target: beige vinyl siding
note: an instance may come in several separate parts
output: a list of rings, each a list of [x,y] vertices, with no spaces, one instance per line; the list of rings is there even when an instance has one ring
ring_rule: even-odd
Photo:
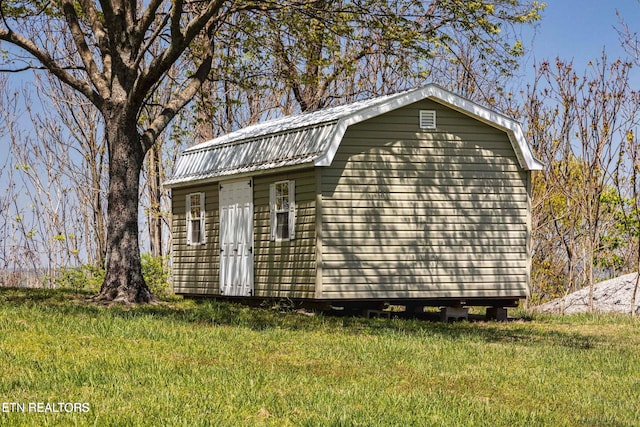
[[[503,132],[432,101],[422,101],[350,127],[347,131],[331,167],[322,169],[322,298],[489,298],[526,296],[528,282],[528,207],[527,172],[521,169],[507,135]],[[435,130],[419,129],[419,112],[422,108],[436,110],[437,126]]]
[[[205,185],[194,187],[176,188],[172,189],[172,279],[174,292],[184,294],[219,294],[219,242],[218,238],[219,208],[218,189],[217,182]],[[186,195],[194,192],[205,192],[205,245],[187,246],[186,228]]]
[[[313,298],[315,294],[316,264],[315,260],[316,192],[315,172],[311,169],[306,171],[256,177],[254,183],[254,295],[260,297],[305,298]],[[270,239],[270,222],[269,185],[282,180],[295,180],[296,220],[294,240],[274,241]]]

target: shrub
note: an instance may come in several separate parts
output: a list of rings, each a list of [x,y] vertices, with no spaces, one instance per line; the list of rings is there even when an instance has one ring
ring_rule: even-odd
[[[105,274],[105,270],[101,267],[91,264],[85,264],[80,266],[74,267],[63,268],[59,270],[54,280],[55,287],[77,291],[98,292],[104,280]]]
[[[100,289],[105,277],[105,269],[91,264],[85,264],[77,267],[73,267],[63,268],[59,270],[54,281],[55,287],[73,290],[77,292],[84,291],[97,293]],[[167,257],[155,257],[150,254],[146,253],[141,256],[142,271],[143,276],[147,284],[154,295],[161,299],[170,299],[173,295],[171,287],[169,283],[169,271],[166,267]]]
[[[148,253],[143,253],[141,256],[142,268],[143,275],[148,286],[154,295],[161,299],[171,298],[173,294],[169,280],[169,271],[166,265],[168,258],[167,256],[161,257],[155,257]]]

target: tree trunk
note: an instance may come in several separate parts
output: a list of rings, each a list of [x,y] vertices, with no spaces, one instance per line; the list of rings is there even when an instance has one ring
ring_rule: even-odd
[[[145,303],[156,300],[143,279],[138,234],[139,180],[145,154],[139,141],[139,137],[133,120],[117,119],[115,120],[105,120],[109,150],[109,181],[107,215],[106,268],[106,277],[99,294],[94,299],[98,301],[108,301],[128,303]]]
[[[159,257],[163,256],[162,222],[161,201],[162,196],[161,189],[161,161],[160,148],[157,141],[155,146],[151,148],[148,154],[148,176],[147,180],[149,201],[148,218],[149,236],[150,250],[153,257]]]

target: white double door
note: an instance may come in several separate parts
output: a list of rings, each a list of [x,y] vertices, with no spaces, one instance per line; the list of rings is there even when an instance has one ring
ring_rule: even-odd
[[[220,291],[223,296],[253,296],[253,213],[254,209],[253,202],[253,184],[251,178],[246,180],[221,183],[219,187],[220,219]]]

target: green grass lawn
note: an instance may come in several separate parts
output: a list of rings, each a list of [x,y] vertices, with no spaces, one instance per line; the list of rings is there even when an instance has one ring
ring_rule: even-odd
[[[349,426],[354,425],[445,426],[629,426],[640,425],[640,320],[619,316],[538,317],[504,323],[484,322],[437,323],[417,320],[306,316],[208,301],[181,301],[133,308],[96,306],[84,301],[85,296],[62,291],[0,289],[0,425],[192,426],[197,425]],[[79,411],[67,413],[59,403],[86,404]]]

